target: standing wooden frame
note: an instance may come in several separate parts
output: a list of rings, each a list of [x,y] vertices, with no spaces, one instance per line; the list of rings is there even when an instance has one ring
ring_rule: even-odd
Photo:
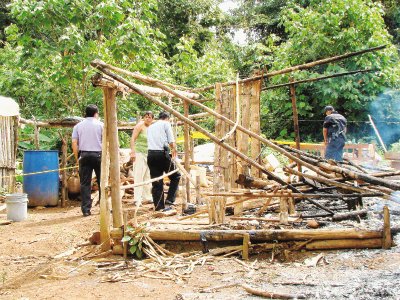
[[[0,116],[0,187],[5,188],[7,193],[11,193],[15,192],[15,177],[16,163],[17,141],[18,116]]]

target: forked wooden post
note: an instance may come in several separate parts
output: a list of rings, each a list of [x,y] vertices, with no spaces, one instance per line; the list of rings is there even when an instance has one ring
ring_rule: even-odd
[[[107,112],[105,121],[107,124],[107,134],[109,142],[110,164],[110,176],[111,198],[112,205],[113,227],[118,228],[123,225],[122,212],[122,204],[120,194],[120,176],[119,153],[118,133],[117,122],[116,99],[116,90],[111,88],[107,87],[103,89],[106,102],[106,106]]]
[[[102,250],[105,251],[109,250],[111,248],[110,239],[110,219],[109,194],[107,189],[109,176],[109,164],[110,160],[109,153],[108,130],[107,111],[107,93],[104,88],[103,93],[103,105],[104,109],[103,113],[103,117],[105,121],[104,124],[102,140],[102,150],[101,171],[100,188],[101,186],[100,203],[100,239],[102,246]]]

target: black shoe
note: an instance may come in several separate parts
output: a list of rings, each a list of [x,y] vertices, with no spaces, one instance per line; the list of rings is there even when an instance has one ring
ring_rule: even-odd
[[[89,212],[84,212],[83,215],[85,217],[92,215],[91,214],[90,210]]]
[[[169,206],[165,207],[162,211],[162,212],[166,212],[173,209],[171,206]]]

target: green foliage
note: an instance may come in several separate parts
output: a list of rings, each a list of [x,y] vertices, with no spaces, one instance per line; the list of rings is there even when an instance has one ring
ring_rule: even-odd
[[[140,260],[143,256],[144,252],[143,250],[146,232],[145,234],[145,225],[141,225],[140,227],[136,228],[135,228],[128,226],[125,235],[122,239],[121,241],[124,242],[128,243],[129,247],[129,252]]]
[[[214,35],[210,28],[219,24],[223,16],[217,5],[222,1],[219,0],[162,0],[158,1],[159,8],[157,14],[161,31],[166,35],[166,42],[164,52],[167,57],[172,57],[178,53],[180,48],[175,45],[180,43],[182,37],[187,36],[192,37],[194,41],[193,46],[196,51],[201,55],[205,54],[205,49],[212,39]]]
[[[309,70],[290,74],[296,80],[317,77],[323,74],[329,74],[367,68],[381,70],[374,73],[365,73],[361,75],[340,77],[296,86],[296,90],[299,118],[311,120],[301,127],[303,135],[313,135],[316,140],[322,140],[320,127],[324,116],[322,110],[325,105],[332,105],[350,120],[366,120],[369,106],[386,87],[395,87],[399,81],[399,59],[395,48],[391,43],[391,37],[387,31],[382,17],[383,11],[380,5],[371,1],[355,0],[336,0],[332,1],[310,1],[310,5],[306,8],[293,4],[287,7],[282,13],[282,23],[288,35],[288,41],[278,46],[272,68],[275,70],[349,52],[386,44],[387,49],[344,60],[334,64],[324,65]],[[271,119],[281,121],[270,125],[269,130],[273,137],[287,137],[291,136],[292,129],[290,125],[292,116],[291,105],[287,87],[267,92],[265,103],[267,112],[273,115]],[[289,75],[271,78],[270,84],[288,82]],[[358,134],[349,126],[349,135]],[[282,128],[291,130],[286,133]]]
[[[66,1],[62,0],[45,1],[27,0],[13,0],[10,6],[11,15],[16,22],[5,29],[8,43],[0,55],[0,93],[7,95],[19,100],[23,114],[28,112],[38,117],[52,115],[53,117],[64,116],[68,113],[80,114],[87,103],[97,103],[101,107],[101,90],[91,88],[89,78],[94,73],[89,64],[92,59],[99,58],[122,67],[149,72],[163,59],[160,51],[163,35],[154,25],[156,20],[155,15],[157,4],[155,0],[135,2],[124,0],[105,1],[81,0]]]

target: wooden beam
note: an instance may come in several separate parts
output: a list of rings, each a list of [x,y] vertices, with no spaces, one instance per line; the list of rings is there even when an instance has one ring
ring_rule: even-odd
[[[244,79],[239,81],[240,84],[245,82],[267,78],[292,72],[302,70],[308,69],[316,66],[325,64],[337,61],[356,56],[366,53],[375,51],[380,50],[386,48],[387,45],[384,45],[376,47],[370,48],[348,53],[341,55],[323,59],[317,60],[312,62],[294,66],[271,72]],[[201,92],[213,89],[215,85],[211,85],[201,88],[191,89],[192,92]],[[231,80],[230,82],[222,83],[222,86],[234,85],[237,83]]]
[[[123,225],[122,212],[122,206],[120,194],[120,175],[119,152],[119,147],[117,125],[116,97],[116,90],[109,88],[102,88],[105,94],[107,111],[107,134],[109,142],[110,166],[110,175],[111,197],[112,204],[113,226],[114,228],[118,228]]]

